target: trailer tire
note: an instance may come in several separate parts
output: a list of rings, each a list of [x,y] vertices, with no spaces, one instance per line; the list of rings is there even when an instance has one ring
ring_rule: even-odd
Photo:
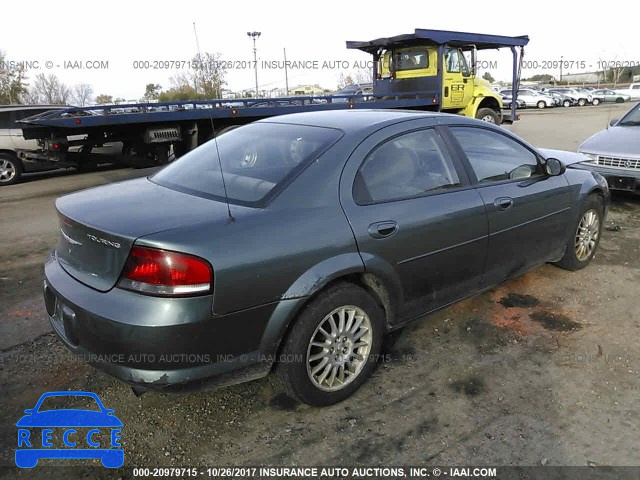
[[[479,108],[476,114],[476,118],[486,122],[496,124],[500,124],[500,119],[498,113],[494,110],[490,108]]]
[[[9,154],[1,153],[0,156],[0,186],[5,186],[14,184],[19,182],[24,171],[22,163],[17,156]]]

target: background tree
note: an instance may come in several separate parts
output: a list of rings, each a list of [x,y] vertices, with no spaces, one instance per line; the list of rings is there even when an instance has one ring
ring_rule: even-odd
[[[534,81],[546,83],[551,83],[554,79],[553,75],[547,74],[536,74],[538,75],[533,75],[532,77],[522,80],[529,81]]]
[[[226,75],[225,63],[220,61],[221,54],[208,52],[201,55],[196,55],[193,60],[192,64],[194,67],[192,70],[179,73],[170,79],[171,88],[158,94],[158,100],[163,102],[168,101],[176,101],[199,100],[217,98],[221,98],[222,94],[222,86],[227,84],[224,78]]]
[[[208,99],[221,97],[222,86],[226,84],[225,78],[226,74],[226,70],[222,62],[220,61],[221,53],[214,53],[206,52],[202,55],[196,55],[192,62],[196,67],[193,73],[193,78],[195,82],[194,87],[199,95],[203,98]]]
[[[150,83],[146,85],[145,89],[145,93],[143,97],[145,101],[156,100],[159,98],[160,93],[162,89],[162,86],[158,84]]]
[[[34,82],[30,89],[30,93],[33,98],[37,98],[37,103],[48,104],[65,104],[70,100],[71,94],[71,90],[63,83],[59,80],[57,76],[53,74],[46,75],[43,73],[39,73],[36,77]]]
[[[90,84],[83,83],[74,85],[71,97],[73,102],[76,106],[85,106],[90,105],[93,99],[93,89]]]
[[[347,86],[356,83],[350,74],[345,75],[344,73],[340,73],[338,80],[337,88],[338,90],[342,89]]]
[[[491,83],[495,82],[495,80],[491,73],[487,71],[482,76],[482,78]]]
[[[27,86],[25,82],[25,75],[24,68],[20,66],[16,68],[6,68],[8,61],[5,52],[0,51],[0,104],[13,104],[22,103],[28,93]]]
[[[95,98],[95,103],[99,105],[110,104],[114,103],[113,102],[113,98],[111,95],[101,94]]]

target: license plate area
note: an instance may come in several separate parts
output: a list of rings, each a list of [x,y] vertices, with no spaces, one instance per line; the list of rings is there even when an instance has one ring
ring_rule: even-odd
[[[52,325],[59,335],[65,339],[74,346],[78,346],[79,341],[75,331],[76,314],[56,296],[54,298],[54,304],[53,313],[51,316],[51,321]]]
[[[610,176],[606,178],[609,188],[619,190],[635,191],[636,187],[636,179],[631,177],[626,177]]]

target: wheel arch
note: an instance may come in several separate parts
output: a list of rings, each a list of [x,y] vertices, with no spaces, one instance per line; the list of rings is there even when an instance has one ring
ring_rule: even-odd
[[[293,304],[288,307],[284,316],[276,309],[270,320],[265,337],[261,343],[261,351],[268,355],[276,355],[280,353],[283,343],[294,324],[297,317],[306,306],[320,295],[332,287],[340,283],[349,283],[365,290],[383,310],[385,317],[385,333],[391,330],[396,322],[397,308],[400,301],[398,287],[393,280],[379,271],[366,271],[359,253],[349,254],[352,264],[332,273],[322,276],[318,275],[322,268],[314,268],[303,274],[281,298],[281,300],[294,300]],[[340,258],[341,263],[345,262],[346,258]]]

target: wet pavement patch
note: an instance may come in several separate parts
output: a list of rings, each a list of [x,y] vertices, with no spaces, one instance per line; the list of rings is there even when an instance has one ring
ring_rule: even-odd
[[[513,293],[509,293],[508,295],[501,298],[499,302],[505,307],[520,307],[525,308],[534,307],[540,304],[540,300],[533,296],[524,294]]]
[[[543,311],[535,311],[530,314],[531,319],[541,324],[545,329],[561,331],[570,331],[582,328],[580,324],[570,319],[564,315],[556,313]]]
[[[293,399],[284,394],[280,394],[272,398],[270,404],[271,406],[287,411],[293,411],[297,409],[298,403]]]
[[[470,377],[463,380],[459,380],[451,384],[451,388],[455,391],[459,393],[463,393],[468,396],[475,396],[481,393],[486,389],[484,383],[481,378],[475,377]]]

